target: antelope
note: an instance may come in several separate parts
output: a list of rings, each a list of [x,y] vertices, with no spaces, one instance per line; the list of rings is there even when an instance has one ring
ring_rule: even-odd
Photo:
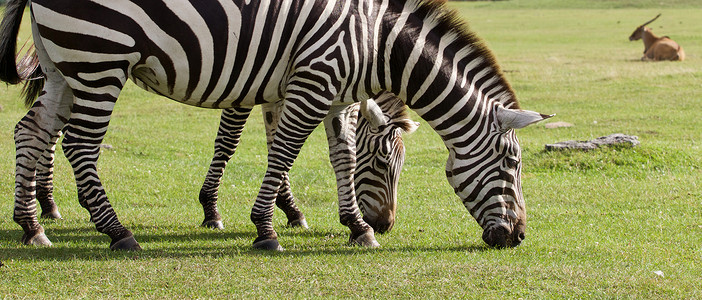
[[[636,28],[634,32],[630,35],[629,40],[632,41],[643,39],[644,47],[645,45],[644,55],[641,59],[642,61],[651,60],[657,61],[664,60],[676,61],[675,60],[683,61],[685,57],[685,53],[681,46],[667,36],[659,37],[653,34],[650,28],[645,26],[656,20],[662,14],[658,14],[656,17]]]

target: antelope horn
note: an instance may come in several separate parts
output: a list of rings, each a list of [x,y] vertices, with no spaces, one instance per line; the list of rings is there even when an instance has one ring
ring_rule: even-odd
[[[661,16],[661,13],[658,14],[658,15],[649,21],[645,23],[642,25],[640,26],[645,26],[651,23],[657,19],[657,18]]]

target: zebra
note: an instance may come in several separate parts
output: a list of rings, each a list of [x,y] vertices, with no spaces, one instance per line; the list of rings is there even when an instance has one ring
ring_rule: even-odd
[[[364,219],[376,232],[383,233],[390,231],[393,226],[397,206],[397,187],[405,156],[402,134],[414,132],[420,124],[411,120],[402,101],[389,93],[383,93],[374,100],[368,99],[359,115],[360,103],[351,104],[346,115],[332,116],[327,136],[331,139],[341,138],[345,134],[356,138],[356,146],[360,141],[364,144],[357,148],[357,164],[355,174],[355,189],[358,194],[358,204]],[[224,109],[222,114],[214,148],[215,152],[198,197],[204,209],[205,218],[201,226],[223,230],[223,224],[217,208],[218,191],[226,164],[233,156],[246,120],[234,109]],[[291,191],[288,177],[284,173],[283,181],[275,203],[285,214],[288,220],[287,226],[308,228],[305,218],[296,205]],[[263,104],[262,111],[266,131],[268,148],[272,143],[282,108],[281,102],[270,104]]]
[[[412,133],[418,128],[419,123],[411,121],[403,102],[388,92],[378,96],[377,102],[369,99],[363,112],[359,117],[360,103],[350,104],[348,117],[335,116],[331,119],[335,129],[330,135],[336,137],[352,134],[364,145],[357,151],[360,162],[357,166],[355,188],[358,193],[358,204],[364,219],[376,232],[382,233],[389,232],[394,225],[397,203],[397,186],[404,159],[403,133]],[[200,192],[199,199],[204,211],[205,219],[200,226],[218,229],[224,228],[217,206],[218,190],[225,166],[233,155],[240,138],[246,118],[241,118],[236,109],[231,108],[222,110],[218,132],[214,145],[215,152]],[[53,198],[53,167],[56,144],[61,135],[61,131],[52,140],[37,164],[36,179],[36,196],[42,212],[40,217],[50,219],[63,219]],[[309,228],[303,214],[297,207],[291,192],[287,175],[284,175],[284,180],[275,203],[286,215],[289,227]],[[283,105],[280,102],[261,106],[266,128],[268,147],[271,143]],[[27,73],[19,75],[26,80],[42,76],[35,53],[31,47],[17,67]],[[356,120],[360,122],[356,131]]]
[[[347,1],[301,0],[261,1],[239,0],[204,0],[193,3],[182,0],[135,2],[127,0],[35,0],[30,3],[33,35],[46,83],[37,101],[15,127],[16,172],[14,221],[23,228],[25,239],[45,239],[42,227],[31,213],[35,208],[35,184],[33,178],[37,160],[57,132],[68,125],[61,145],[75,172],[80,204],[87,208],[98,231],[111,237],[110,249],[140,249],[131,232],[120,223],[98,178],[96,167],[100,143],[105,135],[115,101],[128,78],[144,89],[182,103],[205,108],[244,108],[283,100],[283,110],[267,158],[267,170],[250,216],[258,234],[253,243],[255,249],[283,250],[272,224],[273,207],[285,172],[289,171],[308,135],[329,115],[345,109],[350,104],[390,91],[428,123],[443,140],[448,152],[446,175],[450,185],[483,230],[482,240],[492,247],[514,247],[525,238],[526,214],[521,185],[521,151],[515,131],[551,116],[521,109],[515,93],[500,70],[493,54],[475,34],[468,30],[455,11],[437,3],[414,0],[371,0]],[[338,159],[331,160],[337,179],[340,221],[351,230],[350,241],[365,247],[379,247],[372,228],[360,216],[353,183],[354,156],[348,139],[338,139],[340,143],[329,147]],[[16,27],[3,31],[3,51],[14,50]],[[3,21],[18,26],[22,11],[16,8],[8,11]],[[0,79],[9,83],[18,78],[13,64]],[[28,0],[11,0],[10,5],[22,7]]]
[[[420,123],[411,121],[403,102],[389,93],[378,95],[377,104],[371,99],[365,100],[363,112],[359,118],[360,103],[352,103],[346,118],[340,115],[332,116],[331,121],[334,127],[344,132],[328,132],[338,139],[343,135],[353,135],[365,145],[358,152],[361,162],[355,175],[359,180],[355,182],[355,188],[358,193],[358,204],[364,219],[376,232],[383,233],[389,232],[394,225],[397,203],[397,186],[405,155],[402,134],[415,132]],[[246,121],[235,108],[222,110],[217,136],[214,145],[214,155],[199,194],[199,200],[203,208],[205,218],[201,226],[216,229],[224,228],[217,206],[218,191],[224,169],[234,153]],[[63,219],[53,198],[53,172],[56,144],[61,135],[60,131],[50,142],[37,164],[36,177],[36,197],[42,212],[40,217],[48,219]],[[286,174],[275,204],[287,215],[288,226],[308,228],[304,215],[296,206]],[[24,71],[20,76],[28,88],[27,81],[43,77],[34,48],[32,44],[16,69]],[[261,105],[269,148],[270,148],[282,107],[281,102]],[[26,96],[33,101],[37,97],[29,91]],[[356,124],[359,119],[358,129],[356,131]]]
[[[363,220],[371,226],[375,232],[384,233],[388,232],[394,227],[397,208],[397,191],[400,173],[405,159],[405,148],[401,134],[414,132],[419,127],[420,123],[412,121],[403,102],[391,93],[383,93],[375,100],[386,118],[380,122],[375,122],[369,117],[359,118],[357,129],[358,134],[356,142],[358,151],[356,170],[354,180],[357,193],[357,199],[358,205],[363,215]]]
[[[407,113],[403,102],[388,92],[378,97],[379,106],[369,99],[377,109],[367,109],[359,116],[360,103],[354,103],[349,107],[349,117],[333,116],[332,121],[343,133],[334,133],[335,137],[345,134],[351,134],[363,142],[364,147],[359,148],[357,155],[361,162],[357,165],[355,188],[358,193],[358,204],[364,219],[376,232],[383,233],[388,232],[393,227],[397,204],[397,186],[405,155],[402,137],[402,133],[413,133],[420,124],[411,120]],[[214,146],[215,153],[200,191],[199,200],[203,208],[205,218],[201,226],[216,229],[224,228],[217,206],[218,191],[225,166],[234,153],[246,120],[239,117],[235,109],[223,109],[220,119],[220,124]],[[41,217],[49,219],[63,219],[53,198],[53,172],[56,143],[62,132],[52,139],[37,165],[36,178],[36,196],[41,209]],[[275,204],[285,213],[288,220],[288,226],[308,228],[307,222],[295,203],[286,174]],[[270,146],[282,107],[279,102],[272,105],[263,105],[262,112],[266,129],[268,146]],[[35,69],[39,65],[30,65],[26,69]],[[356,131],[356,120],[360,122]],[[35,78],[42,74],[34,73]]]

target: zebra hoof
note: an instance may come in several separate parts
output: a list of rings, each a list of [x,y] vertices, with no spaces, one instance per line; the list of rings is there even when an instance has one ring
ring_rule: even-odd
[[[380,245],[375,238],[374,233],[371,231],[363,234],[355,238],[351,237],[350,244],[370,248],[376,248],[380,247]]]
[[[261,250],[280,251],[284,251],[284,249],[279,243],[277,239],[267,239],[256,242],[253,243],[253,248],[256,249]]]
[[[212,229],[217,229],[221,230],[224,229],[223,222],[220,220],[206,220],[200,225],[203,227],[204,227]]]
[[[299,219],[291,221],[288,222],[288,226],[291,227],[300,227],[304,229],[309,229],[309,227],[306,221],[306,219],[302,218],[300,219]]]
[[[58,210],[53,210],[48,212],[44,212],[41,214],[41,218],[48,219],[62,220],[62,217]]]
[[[26,245],[31,245],[45,247],[51,247],[52,243],[48,238],[43,231],[42,229],[40,232],[38,232],[32,236],[28,236],[28,234],[24,234],[22,238],[22,243]]]
[[[111,244],[110,249],[114,251],[116,250],[133,251],[139,251],[143,249],[141,247],[132,235],[129,236],[124,238]]]

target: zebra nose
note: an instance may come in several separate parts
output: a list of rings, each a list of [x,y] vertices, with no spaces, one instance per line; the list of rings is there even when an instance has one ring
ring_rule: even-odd
[[[487,229],[483,233],[482,238],[489,246],[497,248],[514,247],[518,246],[525,238],[525,234],[523,230],[517,229],[513,232],[504,226],[497,225]]]
[[[377,234],[378,233],[382,234],[388,232],[393,228],[394,224],[394,217],[379,217],[374,219],[372,218],[368,218],[364,216],[364,221],[370,225],[374,230]]]
[[[521,243],[525,238],[525,233],[522,231],[515,230],[513,239],[512,240],[511,247],[515,247],[521,244]]]
[[[494,226],[484,230],[482,237],[483,241],[492,247],[499,248],[503,248],[507,246],[507,233],[508,235],[507,229],[501,226]]]

